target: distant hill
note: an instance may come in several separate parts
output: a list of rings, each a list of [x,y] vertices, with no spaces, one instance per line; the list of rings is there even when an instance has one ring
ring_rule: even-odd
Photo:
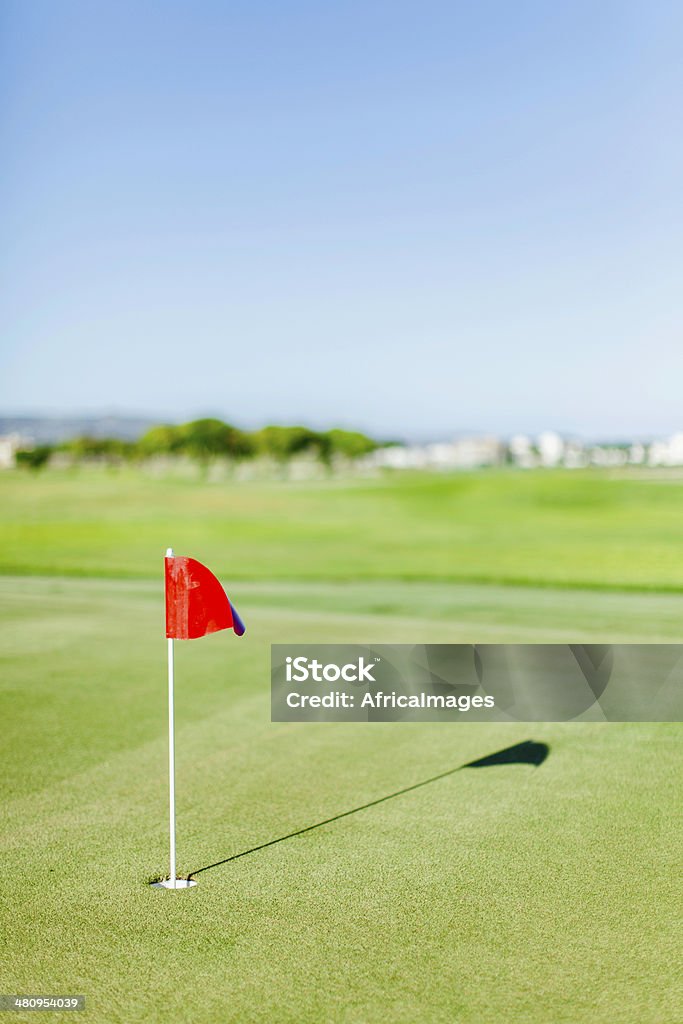
[[[123,440],[135,440],[159,421],[152,419],[118,416],[66,417],[0,416],[0,435],[16,433],[37,443],[56,443],[80,436],[87,436],[97,438],[115,438]]]

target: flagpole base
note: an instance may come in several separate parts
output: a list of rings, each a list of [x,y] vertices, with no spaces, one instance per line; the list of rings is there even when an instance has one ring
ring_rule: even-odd
[[[151,888],[157,888],[175,890],[182,890],[197,886],[197,882],[192,879],[176,879],[174,884],[172,879],[167,879],[149,884]]]

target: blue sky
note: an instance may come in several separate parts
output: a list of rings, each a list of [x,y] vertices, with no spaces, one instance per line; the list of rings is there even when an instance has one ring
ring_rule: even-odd
[[[4,243],[0,257],[0,410],[4,412],[132,412],[177,419],[212,412],[248,427],[272,420],[354,425],[388,436],[443,437],[463,430],[528,431],[550,428],[592,436],[650,435],[683,428],[681,308],[683,143],[680,130],[682,8],[678,3],[390,2],[99,2],[3,0],[0,64],[0,213]]]

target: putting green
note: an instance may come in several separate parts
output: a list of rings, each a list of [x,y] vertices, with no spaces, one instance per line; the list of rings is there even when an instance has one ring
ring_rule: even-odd
[[[116,1022],[389,1022],[609,1024],[673,1022],[681,1000],[674,987],[678,918],[676,896],[681,731],[679,725],[270,724],[268,681],[269,643],[278,641],[637,640],[679,640],[680,596],[397,583],[240,583],[231,593],[249,628],[243,641],[224,633],[177,647],[178,866],[200,882],[195,889],[174,894],[148,888],[148,879],[166,870],[165,652],[160,581],[7,577],[0,580],[0,705],[3,723],[2,928],[5,939],[0,985],[4,992],[86,994],[88,1021]],[[549,756],[539,768],[515,764],[462,771],[237,860],[230,857],[528,738],[549,744]],[[25,1020],[54,1019],[32,1011]]]

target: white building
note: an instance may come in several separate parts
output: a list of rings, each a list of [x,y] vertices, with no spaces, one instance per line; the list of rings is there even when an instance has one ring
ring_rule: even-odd
[[[560,435],[552,431],[547,431],[540,434],[537,440],[537,445],[539,453],[541,464],[546,467],[554,467],[559,465],[563,458],[565,447],[565,443]]]
[[[11,434],[0,436],[0,469],[10,469],[14,467],[16,461],[15,457],[18,449],[26,445],[26,440],[22,438],[19,434]]]
[[[498,438],[491,436],[474,436],[460,438],[450,442],[442,442],[419,446],[393,446],[379,449],[367,458],[367,463],[379,467],[398,469],[420,469],[463,470],[498,464],[503,461],[504,447]]]
[[[667,439],[653,442],[650,446],[648,456],[648,461],[649,465],[654,466],[660,465],[665,466],[676,466],[683,465],[683,433],[676,433]]]
[[[513,462],[518,466],[525,469],[534,468],[538,462],[538,458],[534,448],[532,440],[528,435],[518,434],[512,437],[509,442],[509,451]]]

